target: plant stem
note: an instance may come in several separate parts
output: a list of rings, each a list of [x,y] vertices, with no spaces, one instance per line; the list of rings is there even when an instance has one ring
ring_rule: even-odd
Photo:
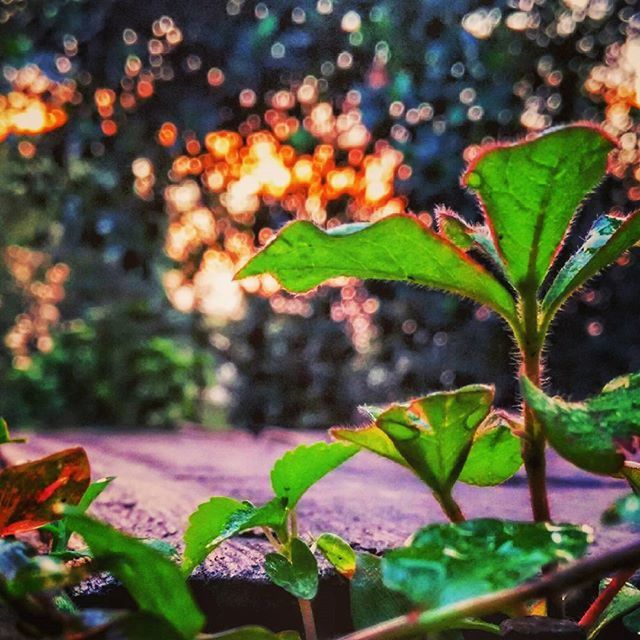
[[[282,550],[283,546],[273,534],[268,527],[262,527],[263,532],[268,541],[274,549],[279,552]]]
[[[550,521],[551,517],[547,492],[546,479],[545,439],[544,434],[539,427],[531,410],[524,401],[523,410],[525,437],[522,446],[522,453],[528,480],[531,504],[534,521],[539,522]],[[520,339],[519,344],[522,356],[522,368],[524,373],[537,387],[541,383],[541,360],[543,341],[540,337],[538,330],[538,304],[534,288],[531,294],[523,294],[522,300],[524,320],[524,336]]]
[[[451,494],[450,490],[446,492],[434,494],[443,511],[449,520],[453,523],[460,523],[465,521],[466,519],[460,507]]]
[[[631,569],[626,568],[621,570],[616,574],[605,588],[600,592],[598,596],[590,606],[580,620],[578,624],[585,629],[591,628],[597,621],[601,615],[625,584],[637,570],[635,566]]]
[[[598,578],[608,572],[640,565],[640,541],[602,555],[585,559],[557,572],[544,575],[536,580],[517,587],[447,605],[421,613],[417,611],[395,618],[365,629],[343,636],[342,640],[390,640],[453,627],[460,620],[469,617],[480,617],[506,610],[522,602],[537,598],[559,594],[573,587]]]
[[[306,640],[317,640],[317,634],[314,616],[310,600],[298,599],[299,606],[303,622]]]

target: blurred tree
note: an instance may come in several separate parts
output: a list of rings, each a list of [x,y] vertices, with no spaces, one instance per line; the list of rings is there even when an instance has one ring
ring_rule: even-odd
[[[354,419],[353,407],[474,381],[498,381],[500,402],[512,403],[515,388],[507,373],[509,346],[496,320],[481,309],[431,293],[386,285],[358,287],[348,300],[341,289],[324,291],[295,310],[285,297],[244,300],[244,318],[221,327],[205,317],[201,327],[178,319],[164,299],[160,275],[171,263],[161,250],[166,232],[165,193],[174,159],[213,130],[237,130],[250,121],[262,128],[273,92],[298,86],[312,75],[320,95],[338,110],[351,90],[358,93],[363,122],[375,140],[385,140],[401,151],[412,172],[394,186],[411,211],[429,212],[442,201],[473,219],[478,215],[471,198],[457,186],[467,145],[579,118],[605,118],[605,105],[591,99],[582,88],[593,66],[603,61],[608,47],[620,45],[633,29],[633,1],[476,2],[472,1],[395,3],[390,0],[283,0],[271,3],[246,0],[173,2],[120,0],[91,3],[86,0],[12,0],[0,8],[0,50],[7,93],[18,68],[36,63],[53,81],[71,83],[78,96],[66,106],[68,124],[31,142],[34,150],[20,149],[21,137],[12,136],[0,146],[0,203],[8,221],[0,232],[2,246],[25,245],[71,267],[61,317],[84,319],[89,334],[112,339],[95,318],[133,336],[144,325],[148,341],[157,329],[152,323],[137,324],[121,307],[150,309],[198,348],[209,333],[223,373],[216,398],[229,403],[233,423],[255,428],[268,424],[318,427]],[[594,296],[569,306],[567,319],[558,322],[552,366],[559,368],[558,388],[589,393],[604,379],[640,365],[628,328],[614,319],[624,312],[637,315],[637,297],[627,293],[636,268],[634,257],[597,282]],[[82,413],[67,384],[54,383],[60,406],[28,420],[95,422],[150,420],[147,413],[103,408],[93,414]],[[0,329],[7,331],[26,302],[13,279],[1,277]],[[580,351],[585,359],[604,355],[603,371],[576,379],[567,363],[573,362],[575,323],[590,338]],[[290,216],[276,199],[262,205],[250,232],[283,224]],[[52,353],[37,355],[33,366],[43,373],[59,349],[70,354],[79,342],[74,329],[60,335]],[[611,182],[592,209],[616,206],[629,211],[628,192]],[[36,374],[12,371],[8,354],[4,354],[3,388]],[[299,154],[312,149],[315,141],[301,131],[289,140]],[[46,371],[48,381],[64,378],[59,365]],[[201,253],[188,263],[189,277],[197,273]],[[353,326],[365,326],[365,339],[354,337]],[[329,213],[338,215],[345,200],[338,200]],[[23,391],[19,403],[30,405],[30,392]],[[578,231],[588,227],[588,210]]]

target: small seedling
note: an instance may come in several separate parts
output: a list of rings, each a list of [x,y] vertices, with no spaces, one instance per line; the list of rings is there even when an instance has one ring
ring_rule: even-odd
[[[187,575],[224,541],[246,530],[261,528],[274,551],[265,556],[264,569],[271,581],[293,595],[298,600],[307,640],[314,640],[317,636],[311,603],[318,590],[318,568],[316,559],[308,544],[299,537],[296,509],[299,500],[316,482],[357,453],[359,448],[349,444],[320,442],[312,445],[302,445],[291,451],[275,462],[271,472],[271,483],[275,497],[260,507],[226,497],[214,497],[202,505],[190,516],[185,535],[183,570]],[[341,573],[353,571],[350,546],[338,537],[322,534],[314,544]]]

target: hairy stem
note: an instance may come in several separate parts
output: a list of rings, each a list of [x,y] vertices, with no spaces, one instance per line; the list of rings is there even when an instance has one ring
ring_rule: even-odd
[[[533,518],[537,523],[551,520],[546,481],[545,438],[530,409],[524,401],[523,412],[525,436],[523,440],[522,453],[528,480],[529,489]],[[541,359],[543,342],[544,338],[539,335],[538,322],[538,304],[534,289],[531,294],[523,294],[522,307],[524,318],[524,334],[519,341],[519,345],[522,355],[522,371],[535,385],[539,386],[541,379]]]
[[[579,621],[579,625],[585,629],[590,629],[597,621],[601,615],[615,597],[635,572],[637,567],[625,568],[621,570],[616,574],[605,588],[600,593]]]
[[[509,609],[515,605],[532,599],[560,594],[569,589],[595,579],[612,570],[626,569],[640,564],[640,541],[599,556],[585,559],[557,572],[544,575],[538,579],[512,589],[508,589],[423,612],[415,611],[345,636],[341,640],[389,640],[411,636],[430,631],[435,631],[455,627],[456,623],[464,618],[484,616]]]
[[[460,523],[465,521],[466,519],[459,505],[451,495],[451,491],[434,494],[443,511],[449,520],[453,523]]]
[[[310,600],[298,599],[299,606],[303,622],[305,637],[306,640],[317,640],[317,634],[314,616]]]

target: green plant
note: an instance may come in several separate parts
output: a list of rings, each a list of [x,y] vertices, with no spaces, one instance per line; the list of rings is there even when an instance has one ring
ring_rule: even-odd
[[[463,182],[475,192],[484,215],[484,224],[473,227],[451,212],[440,213],[438,231],[428,228],[412,215],[394,215],[370,225],[347,225],[325,232],[304,221],[288,224],[268,246],[255,256],[238,274],[239,278],[265,273],[273,273],[287,290],[305,292],[335,276],[397,280],[431,287],[468,297],[494,310],[506,321],[518,349],[521,372],[536,386],[543,378],[543,352],[550,325],[565,300],[588,280],[640,239],[640,215],[633,214],[623,220],[607,215],[597,221],[582,247],[568,259],[554,278],[550,273],[582,200],[603,180],[613,142],[594,125],[578,124],[556,129],[512,144],[487,145],[480,150],[463,175]],[[533,517],[537,522],[550,520],[545,475],[546,436],[525,398],[522,410],[522,454],[529,481]],[[421,435],[420,426],[413,424],[413,432]]]
[[[184,538],[185,542],[183,572],[188,575],[212,552],[224,541],[246,530],[256,528],[261,528],[274,551],[265,555],[264,569],[272,582],[289,592],[298,600],[307,640],[313,640],[317,637],[311,602],[315,598],[318,587],[318,566],[312,550],[316,548],[342,573],[348,575],[355,570],[355,560],[349,545],[336,536],[323,533],[311,546],[300,537],[296,512],[296,506],[307,490],[323,477],[357,453],[358,447],[349,444],[319,442],[309,446],[302,445],[291,451],[275,462],[271,472],[271,482],[274,494],[273,499],[258,507],[246,501],[242,502],[228,497],[214,497],[202,504],[190,517]]]
[[[324,231],[305,221],[290,223],[236,275],[240,278],[270,273],[289,291],[303,293],[334,277],[344,276],[401,281],[430,287],[470,298],[499,314],[506,322],[518,351],[523,394],[521,414],[515,417],[491,411],[493,390],[489,387],[469,386],[455,392],[431,394],[406,404],[397,404],[371,411],[372,422],[362,430],[332,429],[332,434],[410,468],[429,486],[451,522],[464,523],[463,513],[451,494],[457,480],[483,485],[497,484],[511,476],[519,466],[517,456],[505,456],[518,435],[528,480],[533,520],[540,523],[552,521],[547,496],[545,450],[548,443],[563,457],[589,471],[631,478],[619,441],[639,434],[636,398],[637,377],[631,375],[608,386],[602,396],[584,405],[570,405],[549,398],[538,389],[544,380],[543,355],[551,324],[565,301],[586,282],[640,240],[640,211],[625,217],[606,215],[597,219],[581,247],[558,268],[557,259],[581,203],[603,178],[614,142],[594,124],[577,123],[509,144],[492,144],[481,147],[465,172],[461,181],[475,193],[485,219],[474,227],[447,209],[437,215],[438,230],[428,228],[412,215],[394,215],[373,224],[350,224]],[[419,571],[421,584],[414,575],[406,580],[409,586],[433,584]]]

